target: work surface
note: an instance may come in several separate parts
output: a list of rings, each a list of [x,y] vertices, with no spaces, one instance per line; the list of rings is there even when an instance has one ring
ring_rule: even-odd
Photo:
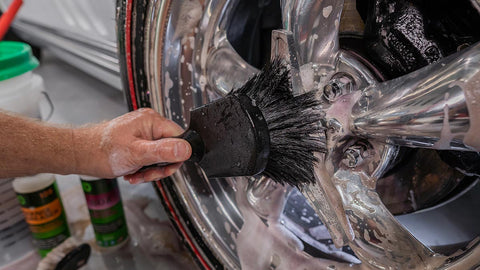
[[[194,265],[186,253],[171,226],[152,185],[148,183],[133,186],[119,178],[120,187],[129,230],[130,238],[128,244],[116,251],[101,252],[92,244],[92,255],[85,269],[195,269]],[[59,60],[47,52],[44,52],[40,67],[34,71],[43,77],[46,89],[55,107],[54,113],[48,122],[78,125],[112,119],[128,111],[124,101],[123,93],[95,79]],[[94,236],[92,227],[89,223],[89,218],[84,197],[78,176],[74,175],[56,177],[70,225],[72,235],[82,236],[84,241],[93,243]]]

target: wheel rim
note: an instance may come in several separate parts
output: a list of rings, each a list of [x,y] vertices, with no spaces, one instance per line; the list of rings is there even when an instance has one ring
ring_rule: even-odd
[[[153,19],[147,24],[145,58],[149,60],[146,67],[147,82],[151,91],[149,97],[153,108],[186,127],[188,120],[188,109],[200,105],[224,95],[230,89],[240,85],[257,70],[246,63],[234,50],[226,38],[225,28],[230,14],[238,1],[211,1],[202,6],[193,0],[178,4],[173,1],[157,1],[150,5],[148,16]],[[262,208],[264,203],[254,203],[269,194],[271,201],[280,200],[269,209],[273,210],[274,206],[283,205],[287,192],[283,191],[282,195],[272,196],[279,188],[268,189],[273,185],[267,179],[252,181],[233,179],[205,179],[194,165],[186,165],[174,177],[174,184],[178,193],[183,195],[181,200],[190,211],[197,229],[204,232],[203,241],[208,241],[216,252],[222,264],[232,268],[239,268],[236,246],[246,213],[239,209],[237,204],[243,200],[248,202],[249,212],[254,211],[256,215],[267,219],[276,217],[272,212]],[[340,182],[352,183],[351,178],[358,179],[356,189],[363,190],[365,194],[372,192],[372,187],[364,186],[371,176],[362,181],[362,174],[368,171],[370,176],[375,172],[380,176],[385,168],[379,167],[367,170],[329,169],[321,165],[318,169],[318,187],[306,187],[303,191],[326,223],[334,240],[340,245],[350,244],[364,262],[371,260],[375,262],[372,266],[392,265],[391,258],[384,260],[371,254],[378,252],[378,246],[369,252],[365,245],[372,245],[370,241],[356,235],[355,240],[345,232],[352,220],[340,220],[344,215],[333,210],[325,215],[325,205],[330,205],[334,209],[345,209],[354,204],[343,196],[348,193],[345,189],[342,197],[318,196],[322,193],[318,188],[325,188],[334,191],[342,188]],[[347,70],[365,75],[358,84],[373,85],[372,76],[351,62],[356,61],[338,50],[338,19],[332,19],[326,25],[331,35],[324,38],[314,38],[315,48],[323,48],[321,53],[298,47],[300,59],[317,55],[314,61],[327,69],[329,75]],[[393,217],[384,207],[379,207],[372,220],[378,219],[379,212],[402,236],[393,240],[405,238],[409,246],[424,256],[419,262],[413,262],[412,265],[419,266],[426,262],[433,265],[441,264],[439,257],[413,238]],[[282,5],[290,16],[284,16],[284,23],[287,27],[303,25],[298,22],[304,19],[298,9],[304,3],[308,8],[309,3],[284,1]],[[330,18],[340,18],[343,3],[338,2],[319,1],[315,9]],[[391,161],[388,156],[395,150],[385,144],[374,145],[378,159],[387,164]],[[343,153],[339,149],[349,143],[342,139],[339,147],[339,140],[330,140],[331,149],[328,153]],[[316,266],[330,267],[330,265],[347,268],[348,264],[316,262]],[[394,251],[389,253],[410,260],[411,256],[391,246]],[[264,259],[273,267],[278,263],[274,255]],[[327,159],[327,163],[339,162],[340,157],[331,154]],[[373,204],[383,204],[379,198],[363,198]],[[296,36],[296,40],[300,40],[302,29],[291,29]],[[317,79],[316,83],[323,86],[328,80]],[[313,32],[307,26],[308,37],[313,37]],[[344,259],[354,262],[359,262],[347,255]],[[230,70],[229,76],[222,76],[224,70]],[[180,27],[178,22],[183,22],[187,27]],[[327,171],[331,172],[329,176],[324,176]],[[213,233],[206,233],[214,227]],[[283,221],[289,220],[282,215]],[[401,260],[393,263],[405,263]],[[355,213],[350,216],[358,217]],[[308,63],[309,59],[301,63]],[[333,177],[336,181],[329,181]],[[360,238],[362,242],[355,242]],[[211,216],[216,211],[217,215]]]

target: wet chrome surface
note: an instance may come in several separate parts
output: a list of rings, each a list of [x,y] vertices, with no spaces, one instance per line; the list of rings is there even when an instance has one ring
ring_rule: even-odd
[[[317,91],[322,99],[324,86],[338,74],[347,74],[353,78],[355,86],[331,102],[325,102],[323,108],[329,128],[325,135],[328,151],[327,155],[319,154],[321,161],[316,168],[316,185],[302,187],[301,192],[308,200],[318,216],[292,215],[304,212],[305,198],[297,191],[279,187],[267,179],[206,179],[198,168],[188,163],[174,177],[180,199],[190,211],[192,221],[226,268],[239,268],[245,255],[263,254],[254,243],[271,242],[277,246],[276,253],[260,256],[271,269],[282,269],[291,263],[313,266],[325,269],[331,265],[337,268],[377,269],[392,269],[408,267],[415,269],[456,269],[467,269],[477,264],[476,257],[480,252],[475,243],[460,256],[447,257],[437,254],[410,234],[393,216],[385,206],[375,189],[377,182],[392,165],[398,153],[398,145],[402,145],[431,148],[441,137],[441,131],[444,124],[443,111],[445,103],[457,109],[458,117],[451,117],[451,133],[462,133],[468,129],[469,120],[462,108],[461,89],[457,88],[447,96],[445,92],[419,87],[420,79],[429,83],[434,79],[440,87],[447,82],[438,70],[444,68],[441,63],[395,81],[377,83],[369,71],[347,52],[339,51],[338,40],[339,20],[344,1],[326,1],[282,0],[284,30],[274,34],[272,52],[286,58],[293,68],[294,92]],[[184,126],[188,123],[189,109],[224,95],[234,87],[240,85],[257,70],[244,61],[235,51],[226,39],[226,24],[238,1],[158,1],[151,2],[147,39],[149,43],[146,53],[150,64],[146,67],[152,104],[155,109]],[[348,263],[320,263],[302,255],[304,247],[298,238],[329,255],[337,255]],[[352,166],[345,166],[344,152],[361,141],[365,142],[366,148],[361,154],[362,158]],[[394,102],[395,112],[412,113],[407,123],[393,112],[386,122],[381,116],[391,107],[371,106],[376,103]],[[414,129],[409,125],[419,114],[409,110],[401,110],[414,104],[416,108],[428,108],[420,122],[428,121],[424,128]],[[445,66],[454,80],[463,77],[466,73],[453,64]],[[348,244],[363,263],[357,266],[357,259],[342,250]],[[398,98],[389,92],[394,87],[406,90],[397,92],[405,95]],[[417,105],[413,93],[427,97]],[[245,253],[244,244],[251,244],[251,253]],[[285,238],[275,236],[286,228]],[[301,71],[311,71],[312,76],[302,76]],[[478,47],[464,53],[478,54]],[[466,149],[454,141],[453,148]],[[264,230],[262,236],[255,233],[255,229]],[[373,127],[371,120],[383,124]],[[310,223],[320,226],[313,230]],[[381,91],[371,93],[372,87]],[[458,58],[449,58],[451,64]]]
[[[363,263],[373,268],[386,269],[397,269],[402,268],[421,269],[436,268],[455,265],[476,265],[478,261],[448,259],[434,252],[411,235],[393,216],[384,205],[375,189],[377,180],[383,173],[374,173],[386,145],[375,143],[368,146],[360,164],[345,165],[343,153],[358,142],[357,133],[366,137],[373,137],[384,127],[384,134],[396,135],[395,132],[416,136],[427,142],[435,131],[436,138],[429,147],[443,148],[433,143],[441,141],[442,129],[450,128],[452,134],[467,132],[472,124],[469,120],[464,91],[461,87],[449,90],[452,83],[476,78],[479,49],[473,45],[468,51],[445,60],[449,65],[442,62],[401,78],[379,85],[373,84],[355,93],[345,94],[330,106],[326,106],[326,123],[337,122],[338,127],[327,133],[328,152],[318,166],[318,174],[317,187],[305,187],[304,191],[321,218],[325,220],[333,239],[337,246],[348,244]],[[326,46],[326,55],[314,55],[311,60],[321,59],[330,63],[330,57],[338,54],[334,46]],[[384,142],[400,145],[417,146],[427,146],[412,143],[404,144],[397,144],[398,141],[390,138]],[[416,129],[404,124],[416,121],[423,124]],[[445,108],[450,108],[455,112],[448,122],[449,112],[443,113]],[[368,96],[370,87],[376,96],[372,97]],[[295,10],[303,10],[303,5]],[[354,115],[349,115],[353,108]],[[395,123],[388,126],[384,123]],[[301,59],[306,62],[311,59]],[[479,250],[469,250],[474,253]]]
[[[470,126],[470,119],[463,87],[455,86],[455,82],[467,82],[480,74],[480,44],[476,44],[465,50],[410,74],[384,83],[373,85],[363,91],[361,101],[353,110],[353,125],[352,132],[356,134],[385,141],[390,140],[399,145],[428,148],[433,147],[441,149],[469,150],[463,143],[463,139]]]

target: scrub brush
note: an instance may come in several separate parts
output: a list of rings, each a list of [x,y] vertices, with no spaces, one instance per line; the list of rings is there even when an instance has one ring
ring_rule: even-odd
[[[197,162],[208,177],[254,176],[261,173],[279,183],[284,184],[299,185],[305,183],[314,183],[314,163],[318,161],[313,153],[326,151],[325,142],[318,135],[325,130],[321,124],[322,114],[318,107],[320,104],[313,91],[295,96],[291,91],[291,83],[288,67],[280,60],[276,59],[266,65],[259,74],[255,75],[241,87],[232,91],[226,96],[211,103],[192,110],[189,128],[179,137],[188,141],[192,147],[192,157],[188,160]],[[146,170],[151,166],[147,166],[140,170]],[[152,166],[165,166],[165,163]]]
[[[59,245],[49,252],[46,257],[41,260],[38,265],[37,270],[73,270],[78,269],[86,264],[89,258],[91,251],[91,247],[87,244],[81,244],[76,241],[73,237],[69,237]]]

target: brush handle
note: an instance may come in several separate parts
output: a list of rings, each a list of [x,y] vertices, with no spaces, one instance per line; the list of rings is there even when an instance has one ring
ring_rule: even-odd
[[[191,157],[187,161],[199,162],[202,158],[204,154],[205,150],[204,142],[203,141],[200,135],[194,130],[189,129],[185,131],[185,132],[178,136],[172,138],[180,138],[185,140],[191,145],[192,151]],[[140,172],[144,171],[150,168],[159,167],[164,167],[175,163],[166,162],[162,162],[160,163],[154,164],[142,167],[139,171]]]

